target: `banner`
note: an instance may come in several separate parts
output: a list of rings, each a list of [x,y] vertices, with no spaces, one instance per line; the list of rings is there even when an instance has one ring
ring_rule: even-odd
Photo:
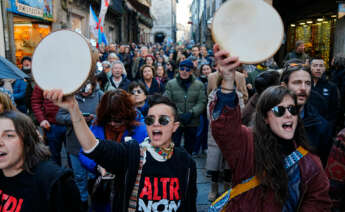
[[[30,17],[43,19],[49,21],[53,21],[53,0],[39,0],[41,1],[35,0],[7,0],[8,2],[8,6],[7,10],[11,12],[16,13],[21,15],[30,16]]]

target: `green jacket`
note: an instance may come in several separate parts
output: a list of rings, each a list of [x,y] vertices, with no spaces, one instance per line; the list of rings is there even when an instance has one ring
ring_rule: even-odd
[[[206,108],[207,100],[203,83],[192,76],[192,80],[191,84],[187,89],[183,88],[181,84],[182,84],[181,80],[179,76],[167,82],[165,89],[164,97],[166,96],[176,104],[177,108],[177,114],[178,116],[184,113],[188,112],[192,112],[192,119],[190,123],[185,127],[197,127],[199,124],[200,116],[205,109]]]

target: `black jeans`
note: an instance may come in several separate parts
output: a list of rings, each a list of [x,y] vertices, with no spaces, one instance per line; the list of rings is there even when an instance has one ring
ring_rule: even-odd
[[[175,144],[175,146],[180,146],[182,138],[182,134],[184,137],[184,147],[188,153],[192,154],[195,142],[196,142],[197,127],[179,127],[175,133],[174,133],[172,138]]]

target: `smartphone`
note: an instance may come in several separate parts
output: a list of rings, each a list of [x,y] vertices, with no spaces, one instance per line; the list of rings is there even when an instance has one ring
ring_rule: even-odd
[[[90,116],[90,113],[82,113],[83,116],[86,117]]]

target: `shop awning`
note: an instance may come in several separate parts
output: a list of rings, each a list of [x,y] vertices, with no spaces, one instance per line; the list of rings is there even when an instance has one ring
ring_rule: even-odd
[[[145,5],[142,1],[143,0],[127,0],[127,1],[134,10],[135,8],[135,10],[148,18],[152,19],[151,15],[150,14],[150,10],[149,5]]]

